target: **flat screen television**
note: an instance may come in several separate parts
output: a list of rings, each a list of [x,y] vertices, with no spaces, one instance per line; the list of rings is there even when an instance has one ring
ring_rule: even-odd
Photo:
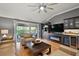
[[[55,32],[64,32],[64,24],[62,23],[60,24],[54,24],[52,29],[54,33]]]

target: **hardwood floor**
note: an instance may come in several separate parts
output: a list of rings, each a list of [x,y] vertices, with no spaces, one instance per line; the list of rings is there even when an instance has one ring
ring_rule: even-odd
[[[22,45],[18,51],[17,49],[19,48],[16,48],[17,52],[16,50],[16,55],[23,56],[27,56],[25,55],[29,56],[30,55],[31,57],[31,53],[28,48],[26,49],[25,50],[23,46]],[[58,50],[60,49],[60,44],[46,40],[45,39],[43,40],[42,41],[51,45],[51,51],[52,49],[51,53],[53,53]]]
[[[16,47],[14,43],[5,43],[7,44],[0,45],[0,56],[31,56],[31,53],[28,48],[24,49],[24,47],[19,43],[16,44]],[[54,56],[58,55],[62,56],[63,55],[67,56],[70,55],[62,51],[60,51],[60,44],[59,44],[55,42],[49,41],[45,39],[42,39],[42,41],[51,45],[51,54],[47,55],[50,56],[56,55]]]
[[[14,43],[8,43],[4,44],[1,44],[0,47],[0,56],[14,56],[15,54],[15,47]]]

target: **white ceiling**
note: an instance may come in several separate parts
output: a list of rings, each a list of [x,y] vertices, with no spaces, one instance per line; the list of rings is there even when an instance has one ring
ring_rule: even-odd
[[[46,22],[47,21],[52,17],[56,15],[60,14],[64,12],[69,11],[73,9],[77,9],[75,8],[79,7],[79,4],[77,3],[59,3],[55,5],[54,5],[49,6],[55,9],[53,10],[51,10],[47,9],[47,13],[42,12],[38,13],[37,9],[35,12],[34,10],[38,8],[36,7],[28,7],[28,5],[40,5],[37,3],[33,4],[35,3],[0,3],[0,16],[4,17],[13,18],[24,20],[28,21],[37,22]]]

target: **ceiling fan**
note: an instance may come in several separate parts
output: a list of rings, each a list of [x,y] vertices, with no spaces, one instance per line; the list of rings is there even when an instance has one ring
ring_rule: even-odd
[[[47,9],[52,10],[53,10],[55,9],[50,6],[52,5],[56,5],[58,3],[40,3],[37,5],[28,5],[28,7],[36,7],[38,8],[34,10],[38,10],[39,14],[41,11],[45,11],[43,12],[47,13]]]

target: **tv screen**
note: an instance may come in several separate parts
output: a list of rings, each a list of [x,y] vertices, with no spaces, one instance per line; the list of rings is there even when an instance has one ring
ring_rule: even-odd
[[[54,33],[55,32],[64,32],[64,24],[63,23],[61,24],[54,24],[52,29]]]

